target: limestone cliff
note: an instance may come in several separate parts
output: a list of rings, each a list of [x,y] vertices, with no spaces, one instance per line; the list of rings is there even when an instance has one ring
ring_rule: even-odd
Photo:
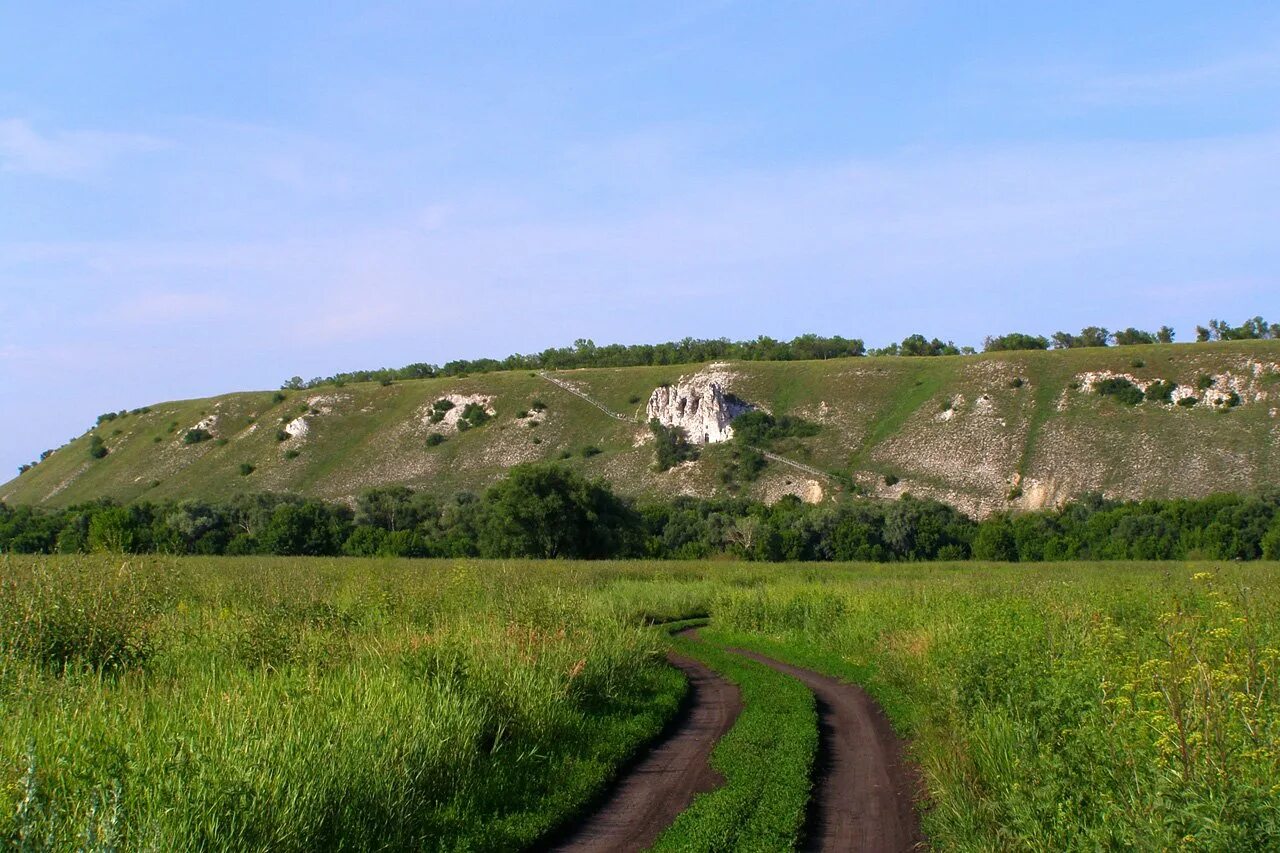
[[[666,427],[682,427],[688,441],[694,444],[717,443],[729,440],[733,432],[731,424],[734,418],[748,410],[748,406],[726,392],[725,387],[730,376],[722,372],[709,371],[682,378],[676,384],[658,387],[652,393],[648,402],[646,413],[648,419],[656,419]]]

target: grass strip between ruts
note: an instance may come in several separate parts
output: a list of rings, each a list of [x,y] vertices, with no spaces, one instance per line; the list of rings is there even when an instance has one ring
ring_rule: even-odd
[[[878,677],[874,665],[855,662],[835,651],[746,632],[736,632],[708,627],[701,632],[704,641],[723,647],[745,649],[860,686],[871,695],[886,713],[896,733],[901,737],[909,739],[920,721],[921,711],[911,704],[910,698],[885,679]]]
[[[835,651],[750,633],[708,629],[704,633],[704,640],[722,647],[742,648],[860,686],[869,693],[884,711],[898,736],[907,740],[907,752],[918,762],[919,756],[914,753],[913,736],[923,730],[928,732],[930,724],[924,709],[912,703],[911,698],[886,680],[878,677],[874,666],[855,662]],[[926,838],[932,828],[928,797],[917,804]]]
[[[818,743],[817,720],[813,695],[798,681],[705,642],[676,635],[671,639],[677,652],[702,662],[741,687],[744,708],[735,725],[716,747],[712,755],[712,766],[725,776],[725,784],[714,791],[699,795],[651,849],[658,851],[709,851],[713,850],[768,851],[792,849],[799,843],[811,788],[811,774]]]

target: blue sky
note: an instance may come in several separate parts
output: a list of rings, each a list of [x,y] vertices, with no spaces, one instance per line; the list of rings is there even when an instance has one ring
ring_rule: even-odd
[[[157,2],[6,4],[0,11],[0,473],[83,431],[100,411],[281,383],[287,376],[542,349],[588,336],[599,343],[834,332],[880,345],[917,331],[972,344],[997,331],[1173,325],[1185,340],[1199,321],[1280,314],[1280,7],[1274,3],[699,3],[193,3]]]

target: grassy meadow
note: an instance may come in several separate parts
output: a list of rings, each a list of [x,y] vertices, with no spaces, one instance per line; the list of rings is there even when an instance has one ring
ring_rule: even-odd
[[[698,799],[657,845],[670,850],[785,849],[798,838],[816,742],[812,697],[795,682],[721,650],[745,646],[864,684],[881,701],[923,770],[925,832],[937,849],[1259,849],[1280,840],[1280,596],[1276,564],[824,565],[417,561],[347,559],[111,557],[0,557],[0,845],[34,850],[353,849],[509,850],[532,846],[577,812],[675,714],[685,687],[661,657],[672,641],[742,685],[747,708],[712,756],[727,785]],[[652,622],[709,617],[701,644],[669,637]]]

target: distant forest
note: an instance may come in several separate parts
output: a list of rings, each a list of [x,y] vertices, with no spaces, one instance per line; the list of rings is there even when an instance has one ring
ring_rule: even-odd
[[[588,480],[562,465],[520,465],[481,495],[463,493],[444,500],[401,486],[375,488],[360,494],[354,507],[288,495],[245,494],[223,503],[197,501],[119,505],[105,500],[54,511],[0,505],[0,552],[33,553],[119,552],[185,554],[606,559],[631,558],[703,560],[718,557],[766,561],[850,561],[991,560],[1027,562],[1081,560],[1280,559],[1280,489],[1258,494],[1121,502],[1089,494],[1057,509],[1015,515],[1000,514],[978,521],[939,501],[906,497],[893,502],[847,497],[832,504],[810,505],[789,496],[771,505],[747,499],[678,497],[670,501],[633,501],[615,494],[604,480]]]
[[[451,361],[441,366],[420,362],[399,368],[354,371],[306,380],[296,375],[283,384],[284,389],[308,389],[322,386],[374,381],[388,383],[398,380],[456,376],[511,370],[557,370],[596,367],[629,367],[696,363],[719,360],[778,361],[847,358],[865,356],[935,356],[976,354],[976,348],[918,334],[909,335],[902,342],[868,350],[862,339],[804,334],[785,342],[764,336],[748,341],[686,338],[680,341],[654,344],[596,346],[590,339],[579,339],[570,347],[550,348],[536,354],[511,354],[502,359],[490,358]],[[1048,337],[1018,332],[988,337],[983,341],[983,352],[1034,350],[1172,343],[1175,331],[1166,325],[1153,332],[1132,328],[1116,331],[1092,325],[1075,334],[1059,331]],[[1216,319],[1196,328],[1196,341],[1263,339],[1280,339],[1280,323],[1267,323],[1260,315],[1235,326]]]

